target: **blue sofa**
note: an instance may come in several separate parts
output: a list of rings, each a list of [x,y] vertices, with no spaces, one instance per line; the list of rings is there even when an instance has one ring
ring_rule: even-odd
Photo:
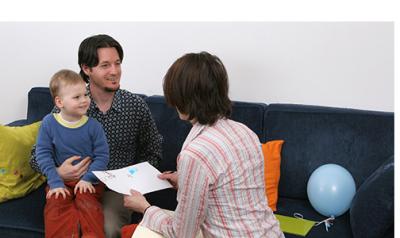
[[[307,181],[312,172],[323,164],[334,163],[345,167],[352,175],[356,183],[357,192],[349,211],[335,220],[328,233],[323,225],[312,228],[307,237],[394,237],[394,113],[291,104],[274,104],[234,102],[232,118],[245,124],[257,134],[262,142],[278,139],[285,140],[282,150],[281,173],[277,211],[278,214],[291,216],[295,213],[301,213],[306,219],[318,221],[326,219],[313,209],[307,198]],[[43,229],[44,185],[37,190],[22,198],[0,203],[0,237],[44,237]],[[174,170],[176,166],[176,157],[186,136],[191,128],[190,124],[180,120],[175,110],[167,106],[162,96],[149,96],[141,95],[149,105],[159,131],[164,138],[163,151],[163,159],[160,170]],[[32,88],[28,95],[28,106],[27,119],[16,121],[9,125],[17,126],[28,124],[39,120],[52,109],[53,105],[48,88]],[[176,192],[170,189],[147,194],[151,203],[167,209],[174,209],[176,205]],[[296,237],[295,235],[284,234],[288,237]]]

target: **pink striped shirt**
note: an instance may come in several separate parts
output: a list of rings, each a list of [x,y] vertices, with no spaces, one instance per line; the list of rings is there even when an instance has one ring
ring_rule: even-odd
[[[212,126],[207,126],[196,123],[191,130],[183,145],[182,150],[177,159],[178,185],[178,205],[173,216],[169,215],[159,208],[155,206],[150,207],[145,214],[141,224],[162,234],[166,237],[179,237],[186,238],[195,237],[201,228],[204,237],[285,237],[279,227],[279,223],[268,206],[265,194],[263,155],[258,137],[248,128],[243,124],[227,119],[220,119]]]

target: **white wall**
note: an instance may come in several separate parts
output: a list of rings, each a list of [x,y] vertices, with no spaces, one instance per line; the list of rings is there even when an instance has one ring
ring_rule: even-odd
[[[123,65],[122,87],[131,91],[149,95],[162,93],[162,79],[166,71],[175,59],[188,52],[208,51],[219,56],[226,66],[230,79],[230,95],[233,100],[264,102],[268,103],[293,103],[353,108],[384,111],[394,111],[394,26],[392,22],[332,22],[328,23],[308,22],[171,22],[167,23],[155,22],[130,22],[116,23],[94,22],[90,23],[54,22],[0,22],[0,63],[1,75],[0,100],[1,104],[0,123],[6,123],[26,117],[27,101],[27,93],[32,86],[47,86],[50,76],[61,68],[68,68],[78,71],[77,52],[80,42],[89,35],[103,33],[111,35],[122,44],[125,54]]]

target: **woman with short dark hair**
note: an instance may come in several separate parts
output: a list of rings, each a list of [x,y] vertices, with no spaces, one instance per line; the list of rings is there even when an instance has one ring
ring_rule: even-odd
[[[264,173],[264,162],[260,142],[256,134],[243,124],[228,119],[231,112],[231,102],[228,96],[228,77],[224,66],[219,58],[206,52],[187,54],[177,60],[170,68],[165,76],[163,88],[167,103],[176,108],[181,119],[190,121],[193,126],[183,145],[177,160],[177,173],[164,173],[160,178],[170,180],[178,190],[178,205],[173,215],[166,213],[161,209],[155,206],[151,206],[139,192],[133,190],[131,196],[126,196],[124,200],[125,206],[139,212],[144,213],[142,225],[162,234],[166,237],[195,237],[200,230],[204,237],[284,237],[277,220],[268,206],[265,194]]]

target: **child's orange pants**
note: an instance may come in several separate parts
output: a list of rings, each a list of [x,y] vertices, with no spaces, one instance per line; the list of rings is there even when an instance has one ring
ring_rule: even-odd
[[[104,218],[101,203],[101,197],[104,191],[104,184],[101,183],[93,186],[96,188],[96,193],[78,193],[74,196],[74,188],[77,182],[68,182],[64,184],[71,194],[64,199],[60,194],[57,200],[54,194],[51,198],[47,199],[44,212],[45,228],[45,238],[62,237],[80,237],[80,231],[82,236],[86,238],[92,237],[99,238],[104,238]],[[48,186],[46,188],[46,194],[49,190]]]
[[[135,230],[138,225],[139,224],[132,224],[128,225],[124,225],[121,229],[121,238],[131,238]]]

